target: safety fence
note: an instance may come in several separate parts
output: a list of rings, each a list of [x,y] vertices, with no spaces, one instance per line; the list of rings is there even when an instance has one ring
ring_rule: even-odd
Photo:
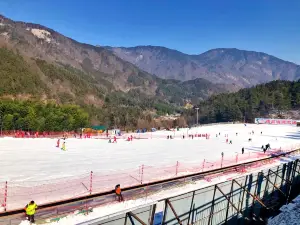
[[[283,186],[289,183],[294,176],[291,168],[295,169],[299,172],[299,160],[277,166],[273,165],[275,158],[268,158],[237,166],[230,167],[219,171],[217,175],[215,173],[203,174],[186,177],[181,177],[170,182],[164,182],[127,190],[123,192],[126,200],[125,205],[121,205],[120,211],[115,217],[113,214],[101,216],[106,210],[105,206],[109,207],[119,205],[117,204],[111,204],[116,201],[115,196],[113,193],[91,198],[82,199],[70,203],[39,209],[36,216],[38,224],[42,224],[57,221],[71,215],[88,215],[95,210],[97,218],[90,220],[86,217],[87,222],[79,223],[67,223],[80,225],[87,224],[141,224],[145,225],[170,224],[221,224],[226,220],[230,221],[233,217],[240,218],[240,214],[232,207],[232,203],[237,206],[239,210],[245,210],[249,207],[256,206],[250,209],[256,210],[260,200],[264,195],[280,189],[290,198],[290,189]],[[165,199],[161,196],[158,203],[152,195],[158,193],[162,190],[170,190],[197,181],[203,182],[212,186],[204,188],[178,196]],[[0,225],[16,225],[25,219],[23,213],[5,217],[0,217]],[[259,169],[265,177],[253,175],[243,176],[243,171],[239,176],[237,173],[242,166],[248,172]],[[220,176],[227,175],[227,182],[215,185],[215,180],[213,183],[208,179]],[[299,150],[288,153],[288,157],[292,158],[299,154]],[[273,200],[268,199],[263,201],[269,208],[269,204],[275,204]],[[150,206],[150,212],[143,214],[145,208],[145,204]],[[248,220],[250,215],[248,210],[244,215]],[[244,184],[240,183],[245,177],[246,181]],[[220,190],[226,194],[222,198]],[[257,195],[264,190],[264,194],[260,196]],[[146,202],[141,206],[141,199]],[[239,182],[241,186],[235,183],[235,180]],[[220,223],[214,220],[224,220]],[[100,206],[105,208],[95,209]],[[229,196],[231,203],[227,201]],[[124,206],[130,208],[131,210],[124,208]],[[138,209],[136,203],[140,204]],[[237,224],[235,220],[232,224]],[[213,195],[215,189],[216,195]],[[229,210],[226,216],[226,210]],[[226,184],[227,188],[223,185]]]
[[[299,148],[300,146],[295,145],[284,149],[276,149],[268,150],[266,154],[259,152],[250,152],[243,154],[240,153],[232,156],[220,156],[219,160],[213,161],[201,160],[197,163],[187,163],[178,161],[171,165],[163,167],[158,167],[146,165],[139,166],[139,168],[131,170],[122,170],[117,173],[103,174],[96,172],[92,172],[75,177],[67,177],[51,180],[29,181],[18,182],[10,181],[0,182],[0,207],[2,207],[2,211],[8,211],[24,207],[30,200],[34,200],[40,204],[43,204],[98,193],[113,190],[116,184],[121,184],[121,187],[129,187],[133,186],[175,177],[182,176],[199,172],[203,172],[233,165],[265,158],[269,157],[272,154],[277,154]],[[245,172],[245,169],[241,167],[239,172]]]

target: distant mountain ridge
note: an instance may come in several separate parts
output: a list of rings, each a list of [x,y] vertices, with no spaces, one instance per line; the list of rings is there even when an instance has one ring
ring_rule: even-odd
[[[0,55],[2,58],[0,64],[0,79],[5,82],[0,83],[0,96],[9,96],[12,98],[35,98],[39,97],[47,100],[51,99],[59,103],[74,103],[82,105],[92,105],[98,107],[104,107],[108,95],[120,95],[113,100],[119,101],[121,97],[126,99],[126,108],[129,103],[127,100],[131,99],[131,106],[135,102],[141,102],[145,99],[151,98],[156,99],[151,102],[159,101],[169,105],[172,101],[173,105],[180,106],[184,103],[186,99],[194,99],[195,102],[206,98],[213,94],[236,90],[236,88],[230,85],[214,84],[204,79],[198,79],[193,82],[184,82],[172,80],[165,80],[142,70],[133,64],[120,58],[104,47],[90,45],[78,42],[42,25],[22,22],[17,22],[0,15]],[[32,88],[31,82],[34,82],[37,88]],[[156,104],[152,103],[151,107]],[[108,101],[112,104],[112,100]],[[146,104],[148,108],[150,104]]]
[[[191,55],[185,54],[179,51],[158,46],[137,46],[128,48],[122,47],[104,47],[124,60],[132,63],[147,72],[158,76],[165,79],[175,79],[184,81],[199,78],[205,79],[213,83],[234,84],[240,87],[247,87],[262,83],[268,82],[274,80],[296,80],[300,78],[300,66],[290,62],[282,60],[273,56],[260,52],[248,51],[231,48],[223,48],[213,49],[198,55]]]

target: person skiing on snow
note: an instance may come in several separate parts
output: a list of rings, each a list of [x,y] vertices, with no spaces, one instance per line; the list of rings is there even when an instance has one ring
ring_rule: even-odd
[[[113,143],[117,143],[117,139],[115,135],[114,138]]]
[[[60,138],[59,140],[58,138],[56,147],[59,148],[60,144]]]
[[[244,154],[244,146],[242,149],[242,154]]]
[[[65,142],[63,142],[61,150],[66,151],[66,146]]]

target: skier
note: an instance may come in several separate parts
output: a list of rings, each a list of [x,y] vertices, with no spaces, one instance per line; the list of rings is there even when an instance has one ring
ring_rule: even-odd
[[[117,139],[115,135],[114,138],[113,143],[117,143]]]
[[[37,207],[37,204],[33,201],[30,202],[30,203],[26,205],[24,209],[26,213],[27,219],[29,222],[33,223],[35,222],[34,215],[36,211]]]
[[[185,135],[183,135],[183,139],[185,139]]]
[[[236,133],[236,136],[238,136],[238,133]]]
[[[59,140],[58,138],[56,147],[59,148],[60,144],[60,138]]]
[[[226,140],[226,143],[228,143],[228,137]]]
[[[261,134],[262,136],[262,132],[261,130]]]
[[[244,146],[242,149],[242,154],[244,154]]]
[[[223,159],[224,156],[224,153],[222,151],[221,155]]]
[[[124,201],[121,191],[120,184],[117,184],[115,187],[115,193],[117,197],[119,202]]]
[[[131,134],[130,139],[132,142],[133,140],[133,136]]]
[[[63,142],[61,150],[66,151],[66,147],[65,142]]]
[[[230,140],[229,144],[232,144],[232,140]]]
[[[111,139],[110,137],[108,143],[112,143]]]

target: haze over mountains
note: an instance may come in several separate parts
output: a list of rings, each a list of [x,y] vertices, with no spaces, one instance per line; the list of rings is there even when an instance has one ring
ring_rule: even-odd
[[[142,46],[127,48],[101,47],[78,42],[42,25],[14,21],[0,15],[0,45],[1,49],[0,76],[2,80],[0,91],[0,96],[17,96],[23,98],[38,97],[44,99],[53,99],[59,103],[68,103],[85,104],[102,107],[107,98],[107,94],[116,93],[127,99],[131,99],[133,104],[143,99],[147,96],[169,104],[182,105],[185,99],[192,99],[194,103],[207,98],[213,94],[235,91],[242,87],[247,87],[260,83],[278,79],[295,80],[300,78],[300,70],[298,65],[284,61],[264,53],[251,52],[234,49],[215,49],[199,55],[189,55],[173,50],[162,47]]]
[[[139,46],[130,48],[118,47],[107,47],[116,55],[125,60],[134,64],[140,68],[150,73],[166,79],[190,80],[198,78],[202,78],[214,83],[234,84],[240,87],[246,87],[279,79],[284,80],[296,80],[300,78],[300,67],[294,63],[288,62],[267,54],[259,52],[241,50],[232,48],[223,48],[213,49],[198,55],[190,55],[174,50],[163,47],[153,46]]]

